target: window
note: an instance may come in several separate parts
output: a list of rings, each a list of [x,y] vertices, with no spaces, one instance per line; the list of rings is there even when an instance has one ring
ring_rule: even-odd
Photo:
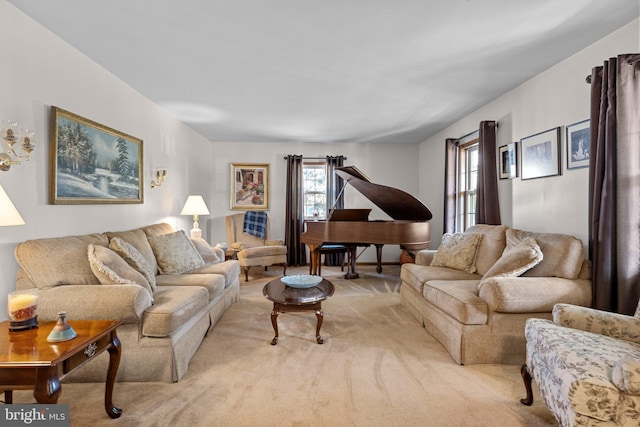
[[[478,174],[478,141],[477,139],[460,146],[459,155],[459,170],[460,174],[458,178],[459,188],[457,200],[458,206],[457,211],[460,215],[457,219],[458,227],[455,228],[460,231],[464,231],[471,226],[475,225],[476,201],[476,197]]]
[[[327,174],[325,162],[303,162],[303,210],[305,220],[322,219],[326,219],[327,215]]]

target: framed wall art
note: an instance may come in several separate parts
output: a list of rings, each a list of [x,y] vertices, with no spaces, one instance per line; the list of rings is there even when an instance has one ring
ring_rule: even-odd
[[[54,106],[51,111],[50,178],[50,204],[108,204],[143,203],[143,140],[136,138]]]
[[[269,164],[239,163],[232,163],[230,180],[231,184],[231,204],[230,208],[233,210],[268,210],[269,206],[269,184]]]
[[[540,133],[530,136],[521,139],[520,147],[521,167],[521,179],[523,180],[553,176],[561,174],[561,162],[560,141],[561,137],[560,126]]]
[[[590,119],[589,119],[566,126],[566,147],[567,169],[574,169],[588,167],[590,159]]]
[[[514,178],[518,176],[517,159],[517,142],[512,142],[512,143],[499,147],[499,179],[510,179]]]

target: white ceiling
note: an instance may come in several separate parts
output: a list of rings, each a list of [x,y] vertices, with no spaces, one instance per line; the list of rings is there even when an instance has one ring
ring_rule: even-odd
[[[639,0],[226,0],[8,0],[10,2],[153,101],[167,108],[211,141],[320,141],[417,143],[497,97],[639,16]]]

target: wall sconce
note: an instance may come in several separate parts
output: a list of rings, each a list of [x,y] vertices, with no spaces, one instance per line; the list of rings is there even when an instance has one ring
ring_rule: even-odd
[[[35,148],[34,142],[35,138],[35,132],[28,129],[19,130],[16,122],[9,120],[3,120],[0,135],[1,139],[10,147],[4,152],[0,152],[0,170],[4,171],[8,171],[12,165],[20,165],[23,158],[26,161],[30,160],[30,154]],[[20,141],[21,146],[16,148],[13,145]],[[23,154],[18,153],[16,150],[22,150]]]
[[[151,181],[150,185],[152,189],[153,189],[162,185],[165,179],[166,175],[166,168],[162,167],[163,168],[157,168],[155,171],[154,177],[155,179]]]

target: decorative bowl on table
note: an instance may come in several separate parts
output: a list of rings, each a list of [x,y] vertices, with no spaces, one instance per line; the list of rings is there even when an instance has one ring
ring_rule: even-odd
[[[288,286],[301,289],[314,287],[320,283],[324,279],[320,276],[314,275],[292,275],[288,276],[283,276],[280,280]]]

